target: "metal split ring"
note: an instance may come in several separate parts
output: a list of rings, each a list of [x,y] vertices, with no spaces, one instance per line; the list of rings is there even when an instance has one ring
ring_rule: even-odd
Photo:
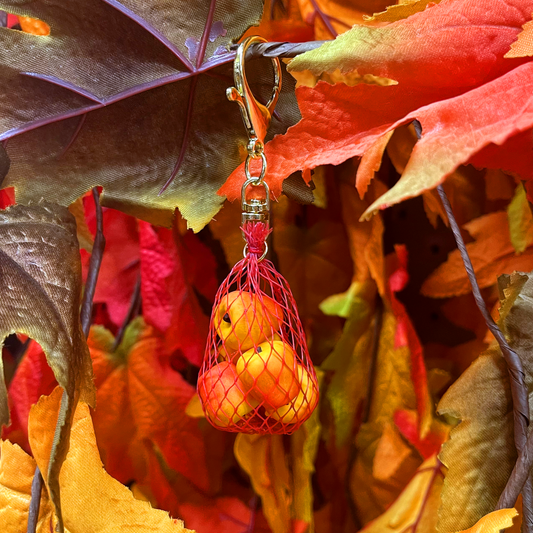
[[[268,252],[268,245],[266,241],[264,242],[265,248],[263,254],[258,258],[258,262],[261,262],[266,256]],[[248,253],[248,243],[246,243],[243,250],[243,257],[246,257]]]

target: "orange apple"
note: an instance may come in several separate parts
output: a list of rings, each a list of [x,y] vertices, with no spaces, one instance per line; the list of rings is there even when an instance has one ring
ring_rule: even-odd
[[[291,424],[308,418],[317,405],[318,399],[318,386],[316,382],[310,375],[308,371],[301,365],[297,365],[297,376],[301,386],[301,390],[292,402],[277,409],[270,411],[267,409],[267,415],[285,424]]]
[[[295,363],[294,351],[288,343],[281,341],[275,340],[261,343],[256,347],[245,352],[238,358],[236,366],[237,372],[247,392],[258,400],[263,401],[265,409],[276,409],[292,401],[300,391],[299,383],[293,370]]]
[[[283,318],[283,311],[280,305],[271,298],[265,295],[260,296],[244,291],[233,291],[222,298],[214,313],[214,325],[228,352],[235,351],[243,352],[271,337],[280,329]]]
[[[245,389],[239,378],[234,365],[228,362],[222,362],[215,365],[199,377],[197,389],[206,415],[213,424],[220,427],[227,427],[235,424],[243,417],[253,410],[257,406],[257,402],[249,402],[246,397]]]

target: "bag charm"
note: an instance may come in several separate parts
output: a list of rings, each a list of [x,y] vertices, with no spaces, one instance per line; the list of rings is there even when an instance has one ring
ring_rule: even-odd
[[[281,71],[279,59],[273,59],[275,82],[273,95],[266,106],[259,103],[252,94],[244,73],[244,61],[247,48],[254,42],[265,42],[261,37],[251,37],[243,42],[238,49],[234,65],[235,87],[227,90],[228,99],[238,102],[249,135],[248,154],[245,165],[246,180],[242,187],[242,230],[245,241],[244,258],[236,264],[217,292],[211,318],[206,351],[198,382],[198,391],[206,417],[213,426],[226,431],[260,434],[288,434],[296,430],[312,413],[318,402],[318,385],[316,375],[308,354],[305,336],[291,291],[286,281],[266,257],[268,249],[270,199],[268,185],[264,180],[267,165],[263,150],[266,133],[280,91]],[[251,176],[249,167],[251,159],[261,158],[262,166],[260,176]],[[248,198],[248,193],[257,186],[264,190],[264,199]]]

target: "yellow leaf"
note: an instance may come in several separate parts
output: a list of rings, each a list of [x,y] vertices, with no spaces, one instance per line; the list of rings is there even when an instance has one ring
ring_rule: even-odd
[[[443,532],[458,531],[469,528],[494,508],[516,461],[516,452],[513,435],[513,411],[507,366],[497,345],[493,345],[476,360],[445,393],[438,406],[439,413],[453,417],[461,421],[450,433],[450,438],[442,448],[440,459],[448,469],[444,484],[438,529]],[[500,294],[504,295],[500,308],[500,327],[509,340],[510,345],[519,355],[523,363],[529,395],[533,392],[533,345],[531,338],[533,279],[526,275],[517,273],[499,278]]]
[[[512,509],[503,509],[490,513],[482,518],[473,526],[473,527],[458,533],[499,533],[500,530],[510,528],[513,524],[513,518],[519,514],[513,507]]]
[[[279,435],[257,435],[239,434],[235,441],[234,450],[235,456],[240,465],[249,474],[254,492],[261,497],[264,515],[274,533],[289,533],[291,529],[291,517],[292,493],[290,483],[290,476],[283,445],[283,437]]]
[[[376,13],[370,17],[365,17],[365,20],[369,22],[392,22],[404,19],[414,14],[424,10],[432,5],[438,4],[441,0],[404,0],[395,5],[389,6],[384,12]]]
[[[518,36],[516,41],[511,44],[510,50],[506,53],[504,57],[508,58],[525,57],[533,55],[533,21],[530,21],[523,25],[523,30]]]
[[[106,533],[110,531],[134,533],[144,533],[148,531],[160,533],[189,533],[180,520],[170,518],[165,511],[153,509],[149,503],[135,499],[131,491],[106,473],[101,462],[96,442],[91,416],[87,405],[80,402],[76,410],[72,426],[70,448],[59,477],[64,522],[67,533]],[[47,466],[60,404],[61,390],[57,388],[50,396],[41,398],[30,412],[29,431],[29,439],[35,459],[47,483]],[[50,532],[43,529],[41,533]]]
[[[436,523],[443,477],[442,466],[436,457],[432,456],[422,464],[411,480],[391,506],[380,516],[366,526],[362,531],[366,533],[401,533],[416,528],[417,533],[434,533]]]
[[[511,242],[516,252],[520,253],[524,252],[527,247],[533,243],[533,218],[524,186],[521,182],[517,187],[514,195],[508,207],[507,212],[508,217]]]
[[[317,408],[312,415],[302,426],[302,427],[291,436],[291,452],[293,504],[292,509],[292,519],[299,520],[311,525],[311,531],[313,528],[314,515],[313,510],[313,489],[311,478],[315,470],[314,465],[318,447],[321,430],[319,418],[319,409]],[[322,387],[323,377],[323,372],[318,370],[317,375],[319,382],[319,387]]]
[[[0,448],[0,521],[3,533],[19,533],[26,530],[31,497],[31,487],[36,467],[36,462],[18,446],[7,441],[2,441]],[[53,519],[52,507],[46,489],[41,495],[40,511],[36,529],[36,533],[48,533],[54,530],[51,526]]]

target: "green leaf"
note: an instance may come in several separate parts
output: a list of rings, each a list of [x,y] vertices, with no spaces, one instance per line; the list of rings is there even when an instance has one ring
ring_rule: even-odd
[[[514,195],[508,207],[507,212],[508,217],[511,243],[517,253],[522,253],[533,241],[533,218],[524,186],[521,182],[517,187]]]

